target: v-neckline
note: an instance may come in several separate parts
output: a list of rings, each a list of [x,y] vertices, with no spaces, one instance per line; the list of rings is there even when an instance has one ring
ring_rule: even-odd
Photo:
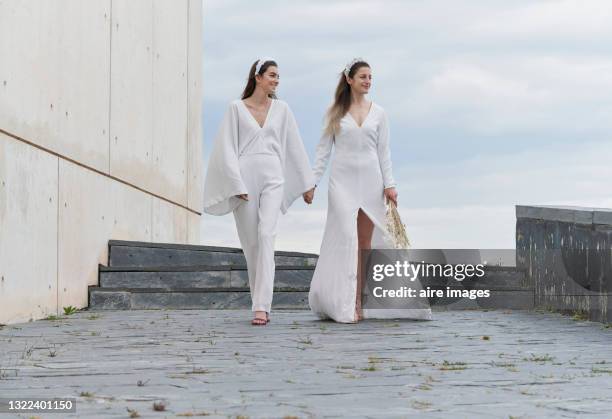
[[[243,106],[246,111],[250,116],[252,120],[259,129],[263,129],[265,127],[275,101],[274,99],[271,99],[271,102],[268,108],[265,119],[264,120],[263,125],[259,125],[259,123],[255,117],[251,112],[244,101],[245,100],[240,100]]]
[[[358,124],[356,120],[350,112],[351,111],[347,111],[347,113],[353,121],[358,128],[362,128],[369,117],[373,107],[373,100],[372,102],[371,100],[369,109],[364,119],[363,120],[361,125]]]

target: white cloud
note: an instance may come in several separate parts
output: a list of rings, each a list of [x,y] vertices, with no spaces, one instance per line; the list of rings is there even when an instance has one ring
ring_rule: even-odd
[[[612,140],[597,143],[573,144],[551,149],[535,149],[509,154],[485,154],[477,155],[468,160],[451,163],[437,164],[433,161],[428,164],[414,167],[406,167],[396,170],[396,176],[404,180],[399,185],[400,201],[412,208],[444,207],[451,208],[462,205],[477,206],[507,206],[530,204],[564,204],[570,201],[582,201],[584,206],[598,206],[611,196],[610,179],[612,179],[612,166],[609,162],[612,151]]]
[[[427,122],[453,126],[473,132],[485,134],[507,134],[520,131],[556,133],[560,130],[575,132],[609,132],[612,128],[612,116],[609,112],[612,108],[612,59],[596,56],[541,56],[529,54],[510,54],[502,57],[477,56],[453,57],[442,62],[420,83],[406,89],[410,92],[392,92],[387,95],[387,101],[402,104],[395,107],[394,116],[401,119],[404,124]]]
[[[512,5],[507,9],[494,13],[479,21],[469,28],[474,37],[486,38],[493,41],[502,39],[511,40],[527,40],[531,42],[543,39],[556,41],[565,40],[580,40],[589,41],[595,38],[612,38],[612,3],[607,0],[564,0],[560,1],[539,1],[517,7]]]

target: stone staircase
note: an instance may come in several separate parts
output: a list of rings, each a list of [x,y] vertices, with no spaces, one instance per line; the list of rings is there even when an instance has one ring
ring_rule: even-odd
[[[91,310],[168,309],[249,309],[251,304],[245,258],[241,249],[221,247],[150,243],[111,240],[109,244],[109,266],[99,265],[99,286],[89,286],[89,306]],[[273,308],[278,309],[308,309],[307,299],[309,286],[317,259],[315,254],[277,251],[275,255],[276,269]]]
[[[108,266],[99,265],[99,285],[89,287],[89,309],[94,310],[167,309],[249,309],[251,304],[245,258],[241,249],[235,248],[136,242],[111,240],[109,244],[109,255]],[[451,279],[446,282],[423,281],[421,285],[435,289],[457,288],[466,289],[491,289],[491,297],[472,300],[465,298],[430,298],[430,304],[439,310],[482,309],[529,309],[534,307],[534,296],[533,287],[524,272],[514,267],[491,266],[486,268],[486,276],[476,281],[459,283]],[[273,304],[273,309],[308,309],[308,292],[318,255],[305,253],[277,251],[275,255],[276,269]]]

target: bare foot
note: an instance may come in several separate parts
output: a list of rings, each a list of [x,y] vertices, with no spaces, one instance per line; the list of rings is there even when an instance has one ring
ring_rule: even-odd
[[[360,307],[356,305],[355,310],[355,317],[356,321],[360,321],[363,320],[363,316],[361,307]]]

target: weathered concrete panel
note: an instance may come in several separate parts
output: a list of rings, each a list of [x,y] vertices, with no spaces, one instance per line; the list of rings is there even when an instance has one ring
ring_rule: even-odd
[[[187,217],[187,221],[188,225],[187,230],[187,244],[201,245],[200,231],[201,219],[203,218],[199,215],[191,212],[188,212]]]
[[[58,304],[60,309],[69,305],[83,307],[87,306],[88,286],[98,284],[98,263],[106,264],[108,259],[107,243],[109,238],[139,240],[151,240],[151,216],[152,196],[69,162],[60,160],[59,178],[60,182],[59,193],[60,198],[58,242]]]
[[[535,303],[537,307],[568,312],[577,311],[588,311],[590,319],[600,321],[610,320],[608,297],[612,291],[612,225],[604,223],[610,210],[590,208],[564,207],[557,209],[550,207],[517,207],[517,266],[526,270],[528,282],[533,284],[535,292]]]
[[[159,176],[153,172],[153,110],[152,73],[153,39],[152,34],[153,16],[152,0],[114,0],[112,9],[111,86],[110,145],[110,174],[150,191]]]
[[[152,241],[156,242],[173,243],[185,243],[187,240],[187,216],[188,210],[157,198],[153,197],[152,202],[153,207],[152,212]]]
[[[593,215],[596,208],[591,208],[572,206],[528,206],[516,205],[516,214],[517,218],[525,218],[541,220],[555,221],[589,225],[593,223]]]
[[[188,197],[187,206],[198,212],[202,213],[203,180],[202,151],[203,144],[202,129],[202,99],[203,95],[202,84],[202,0],[189,0],[189,11],[188,60],[188,176],[187,182],[188,188]]]
[[[57,313],[57,210],[58,158],[0,133],[0,323],[22,322]]]
[[[114,220],[111,196],[111,185],[114,181],[70,162],[59,160],[59,199],[58,258],[58,304],[60,308],[67,306],[83,307],[87,305],[87,286],[97,283],[97,265],[105,262],[108,256],[106,242],[112,233]]]
[[[0,2],[0,95],[0,127],[20,137],[102,171],[108,172],[108,141],[110,46],[110,0],[83,1],[79,0],[35,0]]]
[[[153,142],[154,170],[156,174],[156,181],[151,190],[175,202],[187,205],[187,66],[188,0],[153,0]]]
[[[189,59],[197,68],[202,54],[195,39],[190,51],[188,37],[201,29],[198,17],[190,17],[188,0],[171,1],[167,0],[33,0],[0,2],[0,128],[52,152],[48,153],[9,137],[0,140],[17,143],[8,152],[4,143],[0,159],[5,159],[6,177],[21,185],[3,193],[0,239],[0,272],[19,273],[21,291],[10,290],[10,300],[30,309],[24,316],[20,308],[4,304],[1,317],[20,320],[47,316],[50,306],[54,313],[66,305],[85,306],[87,299],[87,286],[97,282],[96,269],[98,262],[106,262],[107,242],[111,238],[150,241],[154,234],[163,241],[199,243],[199,215],[155,197],[160,196],[184,206],[188,205],[188,167],[201,167],[201,152],[197,151],[188,159],[189,111],[199,113],[199,70],[190,79],[188,73]],[[39,294],[21,298],[25,290],[42,290],[41,281],[48,281],[47,271],[52,273],[52,305],[35,302]],[[53,190],[54,215],[51,222],[41,200],[50,184]],[[195,117],[191,123],[192,141],[202,136],[199,121]],[[197,169],[193,169],[193,184],[198,185]],[[9,270],[8,263],[19,263],[23,266]],[[55,164],[51,177],[48,168],[49,160]],[[194,1],[193,10],[201,12],[201,5]],[[190,97],[187,90],[191,79],[194,85]],[[191,19],[195,22],[193,31],[188,28]],[[2,290],[9,290],[9,285],[0,285]],[[202,146],[196,142],[191,149]],[[201,198],[199,191],[193,197]]]
[[[150,195],[118,182],[111,183],[111,200],[113,204],[113,228],[109,239],[151,241],[152,239],[152,202],[154,198]]]

